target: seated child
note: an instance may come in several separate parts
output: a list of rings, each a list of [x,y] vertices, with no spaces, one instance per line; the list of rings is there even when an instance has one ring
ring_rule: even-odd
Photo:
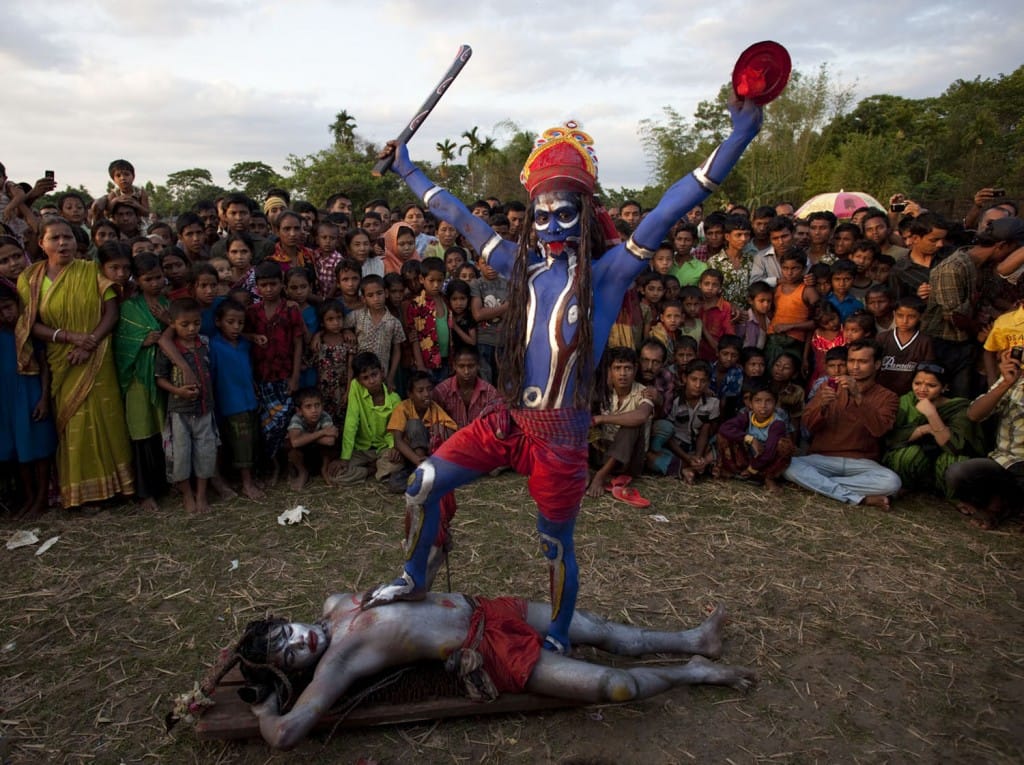
[[[434,452],[459,426],[432,397],[434,387],[430,373],[420,370],[411,373],[408,381],[409,397],[401,402],[390,415],[387,428],[394,441],[395,448],[403,457],[403,465],[389,477],[388,486],[393,493],[401,493],[405,491],[408,478],[419,464]]]
[[[689,484],[693,483],[697,476],[711,469],[715,464],[714,447],[714,428],[719,417],[719,400],[708,393],[711,371],[709,363],[698,359],[690,363],[684,370],[683,386],[673,403],[669,419],[655,421],[652,431],[650,449],[647,455],[647,466],[650,471],[662,475],[673,475]]]
[[[158,387],[168,393],[167,418],[163,436],[169,483],[176,484],[182,495],[184,508],[191,513],[204,513],[210,510],[207,498],[207,483],[216,473],[216,459],[218,439],[214,421],[214,397],[210,369],[208,339],[200,335],[201,309],[197,301],[190,297],[172,301],[168,310],[174,334],[174,344],[190,368],[197,382],[191,385],[185,384],[181,372],[161,350],[155,359],[155,374]],[[194,494],[191,482],[193,476],[196,484]]]
[[[655,410],[655,390],[636,381],[638,362],[637,353],[631,348],[613,347],[606,350],[605,361],[607,374],[596,412],[592,418],[589,442],[589,461],[594,471],[587,489],[587,496],[598,498],[606,491],[605,485],[613,475],[622,474],[633,477],[639,477],[643,469],[649,437],[649,425]]]
[[[123,159],[117,159],[109,164],[108,173],[114,185],[114,189],[104,197],[100,197],[92,204],[91,217],[93,221],[111,214],[114,202],[127,202],[133,205],[136,209],[140,218],[146,218],[150,213],[148,196],[143,188],[134,186],[135,170],[131,163]]]
[[[289,487],[293,492],[303,489],[309,477],[309,465],[313,466],[328,481],[328,467],[334,454],[339,432],[331,417],[323,408],[323,402],[319,389],[306,386],[293,395],[295,411],[288,425],[289,448],[288,452],[289,474]]]
[[[380,360],[373,352],[359,352],[352,361],[354,379],[350,382],[341,451],[341,459],[331,467],[331,478],[338,483],[347,484],[362,482],[372,475],[380,482],[402,468],[402,455],[394,447],[394,439],[387,429],[391,414],[401,401],[397,393],[388,391],[384,383],[384,371]]]
[[[719,478],[735,477],[762,482],[771,491],[778,491],[778,486],[775,479],[785,472],[795,451],[794,443],[787,433],[787,425],[776,413],[776,397],[767,381],[755,378],[744,383],[744,393],[749,395],[749,406],[721,424],[717,437],[717,446],[719,457]]]
[[[812,382],[807,395],[807,402],[814,398],[821,385],[831,382],[833,385],[837,385],[836,378],[847,374],[847,346],[841,345],[826,351],[824,360],[823,373]]]

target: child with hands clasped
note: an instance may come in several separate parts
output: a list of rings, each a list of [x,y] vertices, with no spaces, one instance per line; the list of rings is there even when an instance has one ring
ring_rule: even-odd
[[[181,372],[162,351],[157,354],[155,364],[157,386],[168,393],[167,418],[163,438],[168,478],[180,490],[186,511],[190,513],[204,513],[210,510],[207,498],[207,483],[215,475],[218,439],[214,421],[214,401],[207,339],[200,335],[201,313],[200,306],[194,299],[184,298],[172,302],[169,309],[171,324],[175,332],[174,344],[190,368],[197,382],[193,384],[184,384]],[[191,481],[194,476],[196,484],[194,494]]]
[[[346,407],[349,384],[351,377],[351,364],[356,351],[356,341],[354,333],[350,330],[343,329],[344,319],[344,309],[339,300],[328,300],[321,306],[320,321],[321,329],[313,339],[312,345],[317,382],[322,398],[324,411],[337,423],[343,422]]]
[[[673,475],[691,485],[697,476],[711,470],[715,464],[714,447],[715,426],[719,417],[719,400],[708,394],[711,372],[709,363],[698,359],[689,363],[684,371],[683,388],[673,403],[669,419],[656,420],[653,426],[650,447],[647,457],[647,466],[652,472],[663,475]]]
[[[438,383],[447,376],[449,347],[451,335],[447,305],[442,294],[445,272],[444,262],[438,258],[428,258],[422,262],[421,293],[407,304],[406,326],[410,328],[409,337],[414,365],[417,370],[429,372],[433,381]]]
[[[744,394],[750,404],[731,418],[722,423],[717,436],[718,451],[720,464],[719,477],[726,478],[732,477],[763,482],[767,490],[775,492],[779,489],[776,479],[785,472],[795,451],[794,443],[788,436],[786,422],[777,415],[775,395],[766,380],[756,378],[744,382]]]
[[[290,448],[288,452],[289,470],[289,488],[294,491],[301,491],[308,481],[310,464],[320,472],[325,481],[329,481],[328,468],[336,451],[335,446],[339,436],[339,431],[332,418],[323,408],[323,401],[319,390],[310,387],[301,389],[294,395],[295,411],[288,425],[288,435]]]

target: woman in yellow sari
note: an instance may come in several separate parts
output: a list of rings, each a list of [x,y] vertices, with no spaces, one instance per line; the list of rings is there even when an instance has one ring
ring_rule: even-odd
[[[76,243],[69,223],[60,217],[45,218],[39,228],[39,244],[47,259],[33,265],[19,275],[18,291],[25,308],[16,327],[19,373],[39,371],[31,353],[32,337],[46,343],[58,437],[57,468],[63,507],[73,507],[133,492],[131,455],[121,396],[109,338],[118,321],[118,307],[113,288],[94,262],[75,259]]]

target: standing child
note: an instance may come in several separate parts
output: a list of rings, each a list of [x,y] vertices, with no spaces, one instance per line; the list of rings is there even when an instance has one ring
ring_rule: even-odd
[[[856,267],[850,287],[850,292],[853,297],[862,301],[866,295],[867,290],[873,282],[872,272],[875,260],[880,254],[878,247],[875,243],[869,240],[860,240],[853,245],[849,260]]]
[[[818,263],[811,266],[808,272],[819,296],[819,300],[826,298],[831,292],[831,279],[832,269],[830,265],[825,263]]]
[[[669,301],[664,303],[660,315],[655,323],[650,327],[646,336],[658,339],[667,349],[666,358],[673,358],[676,344],[681,337],[680,327],[684,320],[682,303],[678,301]]]
[[[865,311],[859,310],[848,316],[843,323],[843,334],[847,345],[858,340],[871,339],[875,338],[875,325],[874,318]]]
[[[336,224],[326,221],[322,221],[317,224],[315,231],[316,248],[313,257],[318,287],[321,291],[319,297],[325,300],[333,297],[337,289],[337,283],[335,273],[337,266],[342,260],[343,256],[338,250],[340,242],[340,231]]]
[[[453,279],[447,285],[445,293],[450,311],[449,325],[452,332],[449,358],[454,362],[455,355],[463,348],[468,347],[476,348],[477,333],[476,324],[470,311],[471,289],[470,284],[458,279]]]
[[[111,281],[121,304],[133,295],[135,287],[130,281],[132,273],[132,252],[126,244],[116,241],[111,241],[98,248],[97,255],[101,270],[104,276]]]
[[[816,289],[804,285],[804,275],[806,271],[806,258],[802,250],[791,248],[780,255],[780,279],[774,295],[775,310],[765,348],[771,361],[784,352],[794,353],[798,359],[803,359],[806,340],[815,325],[813,317],[819,298]]]
[[[679,299],[682,305],[683,313],[683,320],[679,328],[681,335],[690,337],[699,343],[703,335],[703,324],[700,317],[702,309],[702,298],[699,288],[692,286],[687,286],[681,290]],[[668,297],[668,301],[676,299]]]
[[[765,347],[770,326],[774,297],[774,290],[767,282],[757,281],[748,286],[747,297],[748,308],[741,314],[741,318],[736,324],[736,334],[741,338],[744,347],[756,347],[761,349]]]
[[[835,308],[839,315],[841,322],[855,311],[864,309],[864,303],[851,293],[858,267],[850,260],[841,260],[833,264],[831,276],[831,293],[824,299]]]
[[[358,352],[371,352],[377,357],[385,373],[385,379],[389,388],[395,388],[401,357],[402,344],[407,340],[401,321],[391,312],[386,303],[384,280],[378,276],[372,275],[363,278],[360,289],[365,307],[354,311],[346,317],[344,326],[355,331]]]
[[[215,475],[218,439],[214,422],[214,402],[207,339],[200,335],[201,313],[199,304],[193,299],[186,298],[173,301],[169,308],[170,321],[175,333],[175,345],[190,368],[197,382],[194,386],[184,384],[181,372],[161,350],[154,361],[157,386],[168,393],[167,416],[163,437],[168,478],[181,492],[185,510],[190,513],[204,513],[210,510],[207,498],[207,483]],[[191,481],[195,477],[194,494]]]
[[[231,289],[240,288],[247,290],[252,296],[256,296],[255,273],[253,266],[254,250],[253,240],[246,232],[234,232],[228,236],[226,243],[226,255],[231,267]]]
[[[717,362],[711,367],[711,377],[708,389],[719,399],[722,417],[731,417],[739,408],[744,377],[742,369],[739,363],[742,346],[741,339],[735,335],[723,335],[719,341]]]
[[[210,258],[208,262],[213,267],[217,274],[218,278],[218,282],[215,293],[216,297],[226,297],[232,286],[232,273],[230,261],[224,256],[216,256]]]
[[[164,277],[157,257],[151,253],[141,253],[133,262],[134,279],[140,293],[121,304],[119,321],[114,338],[114,355],[121,392],[124,397],[126,421],[133,452],[136,498],[142,510],[153,511],[159,509],[155,500],[166,492],[163,445],[161,436],[166,420],[166,393],[158,387],[155,372],[158,344],[163,330],[170,320],[167,308],[169,302],[163,297]]]
[[[5,285],[0,285],[0,382],[4,393],[0,398],[0,461],[14,461],[18,463],[25,501],[19,513],[19,518],[34,518],[46,509],[50,474],[57,445],[55,428],[50,412],[50,374],[41,343],[36,342],[33,353],[38,362],[39,374],[19,374],[14,330],[20,314],[20,303],[16,292]]]
[[[894,328],[894,311],[892,294],[884,283],[880,284],[876,283],[869,288],[865,299],[866,310],[875,318],[876,335]]]
[[[315,351],[315,368],[318,386],[321,393],[324,411],[331,416],[335,423],[343,422],[351,373],[351,364],[355,351],[352,331],[343,330],[344,318],[344,309],[339,300],[329,300],[322,305],[320,315],[320,331],[312,344]]]
[[[726,478],[734,476],[744,479],[763,482],[769,491],[778,491],[777,478],[785,472],[795,451],[793,441],[788,437],[786,423],[777,415],[775,394],[766,381],[755,378],[744,384],[745,392],[749,394],[749,407],[722,423],[717,436],[717,442],[720,466],[719,477]]]
[[[353,378],[350,384],[341,449],[341,459],[333,469],[333,480],[343,484],[360,483],[372,475],[381,482],[401,468],[402,456],[394,447],[394,438],[387,430],[390,416],[401,400],[397,393],[391,392],[385,387],[383,369],[377,356],[369,352],[359,352],[353,360]]]
[[[258,405],[250,356],[251,342],[242,336],[246,319],[246,307],[230,299],[218,305],[216,313],[217,332],[210,341],[211,374],[214,384],[216,410],[233,468],[239,472],[242,481],[241,492],[246,497],[254,500],[264,498],[264,494],[253,478],[255,462],[255,445],[257,441],[257,417]]]
[[[313,336],[319,331],[319,321],[316,307],[310,303],[311,285],[309,273],[306,268],[292,268],[285,274],[285,294],[288,300],[295,304],[303,320],[304,326],[304,349],[299,382],[299,388],[315,387],[317,376],[315,365],[309,350]]]
[[[247,308],[245,332],[253,339],[252,358],[254,375],[259,403],[259,413],[264,440],[264,456],[270,464],[272,477],[277,475],[277,455],[285,437],[292,403],[291,396],[298,389],[305,327],[298,309],[287,306],[283,298],[283,275],[280,265],[272,260],[266,260],[256,268],[256,287],[262,302]]]
[[[143,188],[134,186],[135,174],[134,166],[128,161],[123,159],[116,159],[108,167],[108,173],[115,188],[105,196],[98,199],[92,204],[91,217],[94,221],[107,215],[111,212],[115,202],[129,202],[138,212],[139,218],[144,218],[150,214],[149,202],[147,194]]]
[[[732,305],[722,298],[723,273],[717,269],[709,268],[700,275],[699,286],[703,302],[701,316],[703,334],[698,354],[702,360],[708,361],[717,359],[718,339],[725,334],[735,334],[732,318]]]
[[[444,262],[439,258],[432,257],[422,261],[421,293],[408,304],[406,324],[409,328],[408,338],[412,349],[414,365],[417,370],[429,372],[435,384],[448,376],[448,358],[451,334],[447,305],[442,294],[442,287],[445,276]]]
[[[881,349],[881,367],[876,379],[878,383],[900,396],[910,391],[918,364],[932,362],[934,358],[930,337],[924,334],[920,329],[921,320],[925,307],[925,302],[913,294],[898,299],[894,313],[894,325],[892,329],[882,333],[878,338]]]
[[[160,257],[161,268],[167,284],[165,293],[170,300],[191,297],[189,284],[190,264],[180,250],[168,249]]]
[[[803,389],[796,381],[798,377],[801,362],[801,358],[788,352],[784,352],[771,364],[770,371],[771,380],[770,385],[776,397],[778,407],[783,411],[788,419],[788,427],[790,434],[798,434],[800,430],[800,421],[803,414],[805,402],[805,393]]]
[[[650,266],[652,271],[663,277],[671,273],[673,265],[673,251],[671,245],[664,243],[659,246],[651,260]]]
[[[360,284],[362,277],[362,268],[356,261],[346,258],[339,263],[335,269],[335,279],[337,286],[335,298],[340,300],[346,311],[346,315],[362,307],[363,303],[360,293]]]
[[[842,331],[840,317],[836,309],[830,303],[826,302],[820,305],[816,318],[816,327],[807,343],[804,356],[804,366],[808,371],[806,379],[811,382],[823,373],[825,366],[825,355],[829,349],[847,344]]]
[[[344,240],[345,244],[345,257],[350,259],[361,265],[361,277],[372,275],[384,276],[384,261],[374,251],[369,233],[361,228],[355,228],[346,232]]]
[[[663,276],[655,271],[647,271],[640,274],[636,279],[636,283],[640,296],[640,314],[644,336],[646,336],[657,322],[661,309],[665,291]]]
[[[288,426],[289,449],[288,453],[289,471],[289,488],[293,491],[302,491],[309,477],[309,467],[319,471],[325,482],[329,482],[328,467],[332,461],[339,432],[330,415],[324,410],[321,394],[316,387],[301,388],[294,396],[295,410]]]
[[[219,275],[209,262],[200,262],[193,265],[191,273],[191,295],[198,303],[202,312],[200,333],[208,339],[216,333],[215,312],[217,305],[225,299],[218,296]]]
[[[692,361],[698,359],[698,353],[699,343],[689,336],[685,335],[677,342],[671,365],[670,363],[669,368],[676,381],[675,385],[676,389],[681,389],[683,385],[684,371],[687,365]]]
[[[509,309],[508,298],[508,281],[484,260],[480,260],[481,277],[471,282],[471,311],[474,319],[478,324],[478,349],[480,353],[480,376],[492,385],[496,384],[497,376],[497,365],[503,342],[502,321]]]

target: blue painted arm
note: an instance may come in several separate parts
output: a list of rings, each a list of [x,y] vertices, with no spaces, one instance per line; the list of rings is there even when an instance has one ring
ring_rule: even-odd
[[[390,169],[401,177],[421,200],[432,189],[437,188],[427,203],[430,210],[437,218],[453,225],[480,254],[484,256],[488,263],[507,279],[510,275],[516,252],[516,245],[500,237],[480,218],[472,214],[459,199],[446,190],[436,186],[410,159],[406,144],[395,144],[395,157]]]
[[[673,224],[697,204],[709,196],[731,171],[750,142],[756,137],[763,120],[763,110],[752,101],[738,101],[734,99],[729,102],[729,110],[732,117],[733,131],[729,136],[700,167],[677,182],[666,191],[656,208],[646,215],[633,234],[634,242],[647,249],[654,250],[664,239]]]

